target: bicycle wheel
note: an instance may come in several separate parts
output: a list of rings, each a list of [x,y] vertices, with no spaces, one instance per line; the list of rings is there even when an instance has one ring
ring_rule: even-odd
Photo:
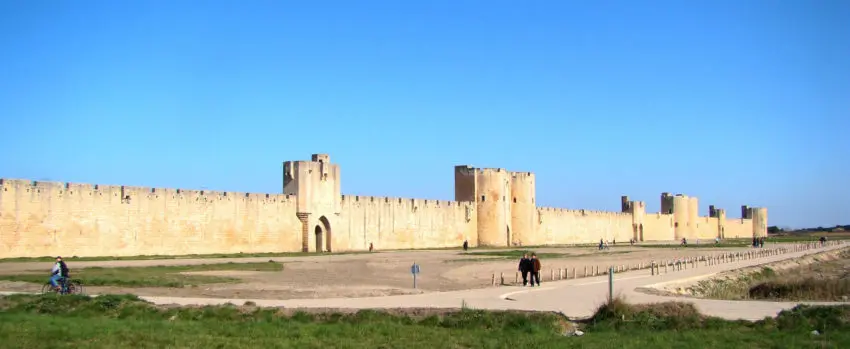
[[[82,283],[78,280],[72,280],[74,281],[69,281],[68,286],[68,294],[77,294],[82,295],[84,294],[83,287]]]
[[[42,294],[55,293],[56,291],[56,290],[49,282],[43,285],[41,292]]]

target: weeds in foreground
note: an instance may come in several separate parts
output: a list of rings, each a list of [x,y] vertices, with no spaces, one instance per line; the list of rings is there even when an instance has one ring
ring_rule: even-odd
[[[384,311],[362,310],[352,314],[291,312],[281,308],[260,308],[246,304],[242,306],[168,307],[152,305],[132,295],[110,295],[97,297],[45,295],[41,296],[15,295],[0,298],[0,336],[5,348],[42,348],[63,347],[110,348],[122,347],[153,348],[171,347],[192,348],[226,347],[231,348],[323,348],[512,348],[523,347],[546,348],[607,348],[686,347],[711,348],[750,347],[841,348],[850,344],[850,307],[799,307],[781,313],[777,319],[766,319],[758,322],[728,321],[702,316],[690,305],[664,303],[647,306],[632,306],[618,299],[601,307],[594,317],[586,322],[577,324],[586,334],[581,337],[564,336],[565,331],[570,334],[575,325],[557,314],[474,310],[466,308],[452,312],[430,310],[412,315],[393,315]],[[811,330],[819,330],[819,336],[811,336]]]
[[[246,271],[277,272],[283,270],[283,264],[271,260],[264,263],[232,263],[168,266],[132,267],[117,267],[113,268],[91,267],[72,270],[72,278],[81,280],[85,286],[158,287],[172,287],[176,288],[213,283],[226,283],[239,282],[238,278],[201,275],[188,275],[183,273],[213,271]],[[42,274],[21,274],[17,275],[0,275],[0,280],[21,281],[41,284],[46,282],[47,277]]]
[[[850,330],[850,305],[830,306],[819,306],[799,305],[791,309],[780,312],[776,318],[767,318],[753,322],[741,320],[737,321],[730,321],[700,314],[692,303],[673,302],[639,305],[628,304],[621,298],[615,298],[612,302],[601,305],[587,322],[589,331],[617,330],[615,331],[640,329],[647,330],[728,330],[739,328],[748,328],[766,331],[783,331],[804,333],[816,330],[822,333]]]
[[[815,264],[802,266],[776,273],[772,268],[764,267],[757,272],[744,274],[739,276],[705,280],[700,281],[688,290],[693,294],[703,298],[736,300],[751,299],[758,299],[792,301],[843,301],[850,297],[850,281],[844,269],[850,256],[850,250],[844,250],[839,253],[837,260],[830,260],[820,261],[815,257]]]

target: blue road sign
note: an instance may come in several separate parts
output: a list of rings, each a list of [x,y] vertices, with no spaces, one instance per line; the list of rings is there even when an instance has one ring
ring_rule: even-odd
[[[415,290],[417,287],[417,283],[416,276],[419,272],[420,274],[420,269],[419,265],[414,262],[414,263],[411,267],[411,273],[413,277],[413,286]]]

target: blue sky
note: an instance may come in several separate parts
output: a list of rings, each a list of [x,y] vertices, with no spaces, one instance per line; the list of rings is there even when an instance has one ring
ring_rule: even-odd
[[[771,225],[806,226],[849,224],[850,90],[850,1],[532,1],[306,1],[143,1],[32,1],[0,1],[0,144],[3,148],[0,177],[110,184],[252,192],[281,192],[281,162],[308,159],[311,153],[327,152],[342,168],[344,194],[453,199],[453,166],[462,164],[536,172],[539,205],[618,211],[620,194],[647,202],[649,211],[658,211],[661,191],[699,196],[701,216],[711,203],[739,217],[740,204],[768,207]]]

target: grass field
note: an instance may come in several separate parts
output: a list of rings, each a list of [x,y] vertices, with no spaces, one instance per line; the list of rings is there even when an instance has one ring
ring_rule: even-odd
[[[258,271],[273,272],[283,270],[283,263],[270,261],[262,263],[231,263],[173,266],[127,267],[104,268],[98,267],[81,268],[71,271],[71,278],[81,280],[85,286],[112,286],[135,287],[185,287],[203,284],[236,282],[240,279],[226,277],[199,275],[186,275],[180,273],[191,272],[236,270],[245,271]],[[20,274],[18,275],[0,275],[0,280],[19,281],[37,283],[41,284],[46,282],[48,278],[46,274]]]
[[[592,319],[578,325],[586,334],[580,337],[563,336],[565,329],[573,326],[565,319],[552,313],[533,313],[493,312],[466,309],[458,312],[435,315],[400,316],[372,311],[361,311],[355,314],[316,314],[300,313],[285,315],[279,309],[227,306],[185,308],[162,308],[145,303],[132,296],[105,296],[97,297],[44,295],[40,296],[17,295],[0,298],[0,341],[4,348],[217,348],[536,348],[733,348],[837,348],[850,346],[850,307],[800,307],[783,313],[777,318],[754,323],[726,321],[702,317],[691,306],[679,304],[662,304],[647,308],[635,307],[616,301],[611,305],[602,307]],[[821,331],[819,335],[809,334],[813,330]]]

